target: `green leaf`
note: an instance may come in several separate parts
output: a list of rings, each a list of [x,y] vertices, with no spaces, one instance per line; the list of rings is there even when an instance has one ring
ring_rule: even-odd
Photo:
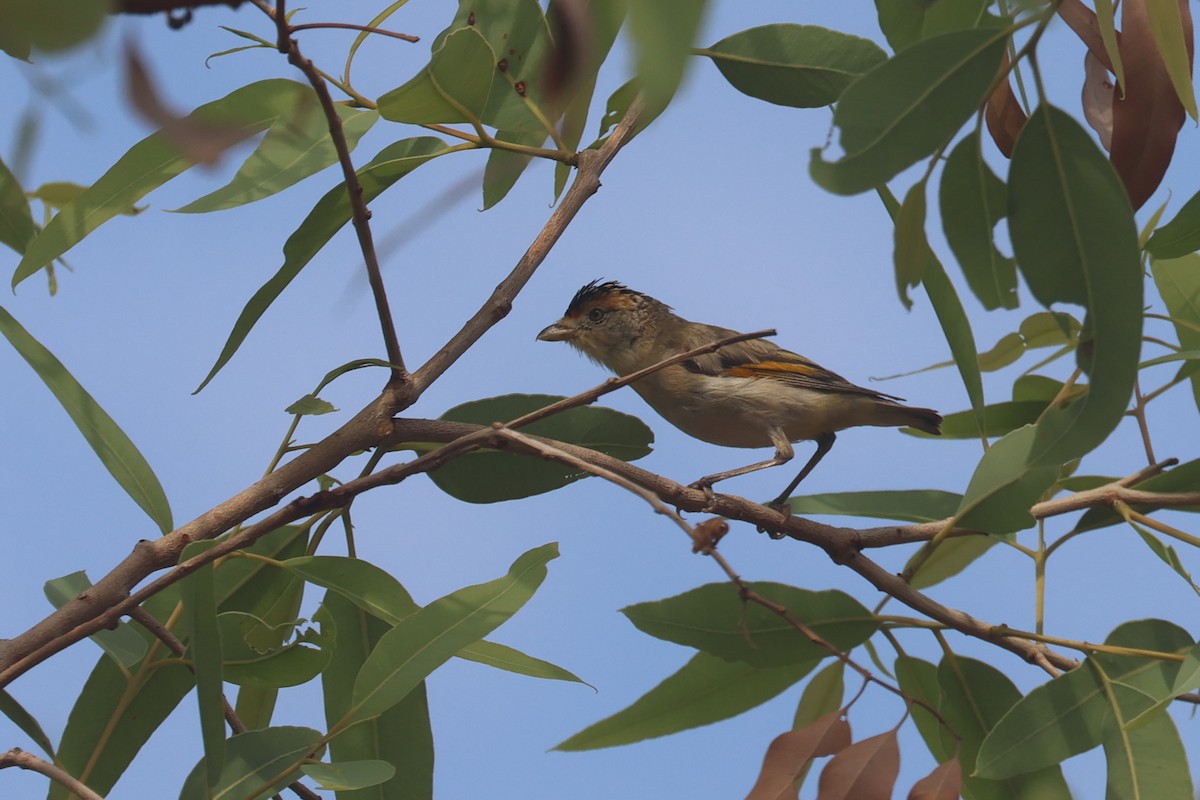
[[[994,175],[982,158],[980,130],[975,130],[959,142],[946,160],[939,195],[941,215],[947,241],[957,260],[972,291],[986,309],[1016,308],[1018,303],[1015,261],[1002,255],[995,246],[993,235],[994,227],[1006,216],[1007,190],[1005,184]]]
[[[898,52],[921,40],[925,15],[930,4],[929,0],[875,0],[877,15],[880,28],[894,52]]]
[[[621,610],[638,629],[652,636],[703,651],[729,661],[737,660],[762,668],[822,659],[830,654],[778,615],[755,603],[744,601],[730,583],[706,585],[670,598],[628,606]],[[873,635],[878,628],[878,620],[850,595],[834,590],[815,592],[775,583],[753,582],[747,588],[787,608],[791,614],[839,650],[848,651]]]
[[[1200,588],[1193,579],[1190,573],[1174,548],[1165,544],[1156,536],[1131,519],[1129,523],[1152,552],[1188,583],[1188,585],[1200,596]]]
[[[937,316],[977,418],[979,427],[983,428],[983,414],[984,398],[976,345],[969,320],[958,296],[943,267],[931,249],[925,246],[926,261],[921,270],[924,286]],[[878,186],[877,192],[896,225],[900,225],[900,205],[887,186]]]
[[[791,497],[788,502],[794,514],[803,515],[831,514],[884,519],[900,520],[917,523],[944,520],[953,515],[961,501],[961,495],[939,490],[898,490],[832,493]]]
[[[937,667],[932,663],[909,656],[901,656],[896,659],[894,669],[900,689],[909,697],[922,701],[935,709],[941,706],[941,689],[939,684]],[[911,711],[913,721],[934,758],[940,762],[956,756],[958,748],[952,747],[947,748],[941,733],[941,723],[923,706],[914,704]]]
[[[138,662],[145,656],[147,648],[146,640],[129,623],[119,622],[115,628],[97,631],[89,637],[117,662],[125,667],[130,667]],[[92,586],[85,572],[81,570],[46,582],[44,586],[44,593],[52,605],[58,609],[84,592]]]
[[[660,112],[669,103],[680,83],[706,7],[705,0],[657,0],[651,3],[633,2],[629,4],[629,32],[635,49],[636,71],[649,108]]]
[[[1156,48],[1180,103],[1194,120],[1200,119],[1192,81],[1191,37],[1184,32],[1184,25],[1179,4],[1172,0],[1146,0],[1144,6]]]
[[[379,759],[396,767],[396,776],[377,788],[340,796],[340,800],[432,800],[434,758],[432,733],[424,683],[421,683],[399,703],[378,716],[353,726],[336,736],[330,743],[330,757],[336,763]],[[351,709],[354,681],[363,663],[391,626],[355,606],[342,595],[331,591],[326,593],[322,607],[317,616],[326,635],[335,635],[337,642],[322,678],[325,718],[331,727]]]
[[[944,540],[921,565],[909,582],[915,589],[926,589],[960,573],[1003,538],[989,535],[975,535]],[[910,559],[909,566],[913,563]]]
[[[362,609],[394,627],[420,609],[406,589],[390,574],[374,564],[357,558],[337,556],[304,556],[284,561],[282,566],[307,581],[338,593]]]
[[[290,405],[285,409],[285,413],[296,415],[319,415],[336,412],[338,409],[328,402],[312,394],[306,394]]]
[[[336,163],[338,156],[331,139],[327,121],[321,108],[314,96],[304,98],[285,114],[276,119],[254,152],[248,157],[230,183],[176,210],[180,213],[204,213],[236,207],[271,196]],[[341,120],[348,151],[353,151],[361,138],[373,125],[378,118],[377,112],[352,109],[346,106],[336,105],[335,110]]]
[[[301,777],[300,764],[307,758],[322,750],[321,735],[318,731],[303,727],[281,726],[236,735],[225,741],[224,764],[219,781],[210,789],[205,783],[204,777],[207,767],[203,758],[187,777],[179,796],[181,800],[235,800],[241,798],[264,797],[274,794]]]
[[[507,575],[488,583],[463,588],[437,600],[406,618],[382,638],[364,663],[354,683],[352,706],[335,727],[341,729],[384,712],[398,703],[433,671],[465,646],[481,639],[518,611],[537,589],[546,575],[546,562],[558,556],[557,544],[551,543],[527,552],[514,562]]]
[[[854,194],[876,188],[942,145],[962,126],[981,103],[998,70],[1007,36],[992,30],[968,30],[949,33],[915,43],[885,63],[862,76],[842,93],[833,118],[841,131],[840,142],[845,156],[837,162],[824,162],[820,149],[812,149],[809,174],[825,189],[838,194]]]
[[[86,0],[46,0],[32,4],[16,0],[3,0],[0,4],[0,18],[4,19],[4,31],[0,36],[0,43],[5,51],[17,58],[28,61],[30,46],[47,53],[65,50],[80,44],[97,34],[107,20],[113,2]]]
[[[0,242],[13,249],[19,254],[24,252],[29,241],[36,235],[28,200],[18,180],[5,163],[0,159]]]
[[[130,439],[70,373],[63,364],[2,307],[0,307],[0,331],[34,370],[54,395],[113,478],[165,534],[173,529],[172,515],[166,496],[151,467]]]
[[[342,792],[377,786],[391,780],[396,773],[395,766],[385,761],[379,760],[340,761],[332,764],[306,764],[301,767],[303,773],[318,783],[320,790]]]
[[[1107,728],[1103,743],[1107,767],[1107,798],[1153,798],[1157,800],[1193,800],[1195,796],[1187,755],[1176,726],[1167,711],[1159,709],[1143,724],[1132,730],[1113,725]]]
[[[53,745],[49,738],[35,718],[5,689],[0,689],[0,711],[20,730],[31,739],[49,756],[54,760],[55,753]]]
[[[770,700],[804,677],[818,663],[812,660],[771,668],[757,668],[740,661],[728,661],[703,653],[697,653],[678,671],[623,710],[586,728],[556,746],[554,750],[577,751],[616,746],[663,736],[730,718]]]
[[[311,680],[321,672],[329,661],[330,653],[321,638],[308,631],[290,643],[283,643],[295,626],[295,622],[282,626],[282,635],[277,634],[275,643],[263,650],[255,646],[255,630],[265,626],[263,620],[241,612],[225,612],[218,617],[224,662],[224,680],[235,685],[260,689],[275,689],[299,685]]]
[[[486,210],[496,205],[507,195],[531,161],[531,156],[494,147],[490,152],[484,173],[483,184],[483,209]],[[532,147],[541,147],[547,138],[545,131],[521,132],[502,131],[497,133],[497,139]]]
[[[324,195],[284,245],[284,265],[252,297],[241,313],[215,364],[196,390],[200,391],[232,357],[263,313],[308,263],[351,218],[351,208],[344,184],[340,183]],[[416,137],[395,142],[383,150],[357,173],[363,189],[363,201],[369,203],[397,181],[424,163],[451,150],[446,143],[434,137]]]
[[[1005,401],[985,406],[984,413],[986,424],[983,432],[988,438],[1004,436],[1021,427],[1034,425],[1048,406],[1050,401]],[[942,437],[949,439],[978,439],[980,433],[976,416],[973,411],[963,411],[945,415],[942,427]]]
[[[926,210],[926,181],[922,179],[911,186],[894,218],[894,263],[897,288],[900,299],[907,310],[913,305],[908,296],[908,289],[920,285],[926,265],[936,258],[929,245],[925,230]]]
[[[922,38],[929,38],[949,31],[974,28],[979,26],[980,22],[984,20],[986,8],[989,4],[989,0],[934,0],[928,7],[923,16],[922,27]]]
[[[277,598],[286,592],[293,579],[287,571],[256,559],[235,557],[221,560],[215,567],[215,590],[220,612],[240,611],[262,617]],[[271,559],[285,559],[305,552],[308,540],[309,527],[285,525],[260,538],[244,552],[264,556]]]
[[[159,132],[144,139],[129,150],[98,180],[73,202],[61,210],[29,244],[12,280],[13,287],[63,254],[106,221],[129,208],[151,191],[191,168],[195,163],[182,155],[166,136]],[[312,91],[308,86],[282,79],[270,79],[241,87],[223,98],[195,109],[186,119],[199,123],[231,127],[249,135],[266,128]]]
[[[722,39],[706,49],[698,50],[696,54],[709,57],[729,83],[745,94],[775,104],[800,108],[814,108],[833,104],[846,87],[859,76],[887,60],[886,53],[870,40],[816,26],[778,23],[749,29]]]
[[[169,661],[140,675],[134,685],[129,682],[126,672],[107,656],[101,656],[75,702],[58,748],[58,764],[101,795],[107,794],[151,735],[195,685],[191,671],[180,661]],[[53,783],[48,796],[49,800],[67,800],[69,792],[59,784]]]
[[[1035,521],[1028,510],[1054,482],[1059,474],[1057,468],[1052,466],[1031,466],[1030,449],[1034,445],[1036,428],[1025,426],[1010,433],[993,444],[980,460],[964,494],[958,513],[961,526],[1000,535],[1031,527]]]
[[[1186,350],[1200,349],[1200,255],[1190,254],[1176,259],[1152,258],[1150,264],[1156,286],[1173,322],[1180,345]],[[1197,407],[1200,408],[1200,373],[1192,373],[1191,380],[1193,394]]]
[[[586,472],[551,461],[515,453],[480,450],[456,458],[429,474],[432,481],[446,493],[465,502],[480,503],[500,502],[551,491],[588,476]],[[570,409],[522,428],[523,432],[589,448],[626,461],[634,461],[650,452],[654,433],[636,417],[605,408],[588,406]],[[509,394],[465,403],[446,411],[440,418],[444,420],[484,425],[512,420],[562,399],[555,395]],[[422,443],[408,443],[395,449],[413,449],[420,453],[431,452],[435,447]]]
[[[842,706],[844,694],[844,681],[845,663],[838,659],[834,659],[828,665],[814,676],[805,688],[798,705],[793,722],[793,729],[798,730],[803,728],[829,713],[839,710]]]
[[[1170,221],[1157,229],[1146,243],[1146,248],[1155,259],[1174,259],[1189,255],[1200,248],[1200,191],[1190,198]]]
[[[998,781],[972,776],[979,748],[988,733],[1021,698],[1021,693],[1006,675],[987,663],[959,656],[950,651],[937,667],[937,678],[940,690],[939,710],[961,739],[958,755],[966,780],[965,795],[976,798],[1060,798],[1070,800],[1071,795],[1060,768],[1055,765]],[[942,726],[937,725],[942,751],[953,753],[956,746],[953,736]]]
[[[993,728],[981,746],[976,763],[976,774],[982,777],[999,778],[1030,772],[1101,745],[1111,728],[1171,699],[1179,663],[1143,657],[1097,653],[1080,667],[1037,688],[1018,702]],[[1195,645],[1193,638],[1177,626],[1161,620],[1141,620],[1120,625],[1106,640],[1105,644],[1186,655]],[[1121,690],[1111,694],[1104,686],[1123,686]]]
[[[209,563],[202,566],[180,582],[183,605],[189,621],[190,634],[186,656],[190,661],[196,680],[200,726],[205,756],[205,787],[210,789],[218,783],[224,766],[225,722],[223,709],[222,644],[217,621],[217,606],[214,590],[213,565]],[[187,545],[181,554],[180,560],[185,561],[211,549],[216,543],[212,541],[200,541]]]
[[[1141,342],[1142,308],[1142,271],[1133,214],[1127,195],[1111,165],[1087,132],[1067,114],[1044,103],[1029,119],[1015,145],[1009,177],[1009,228],[1018,265],[1036,299],[1046,306],[1062,301],[1086,307],[1092,336],[1089,391],[1083,399],[1065,408],[1049,408],[1038,423],[1036,440],[1030,452],[1031,464],[1060,464],[1082,456],[1101,443],[1122,419],[1133,388]]]
[[[530,656],[520,651],[502,644],[482,640],[463,648],[457,653],[458,657],[505,671],[537,678],[581,683],[591,686],[569,671],[552,663]]]

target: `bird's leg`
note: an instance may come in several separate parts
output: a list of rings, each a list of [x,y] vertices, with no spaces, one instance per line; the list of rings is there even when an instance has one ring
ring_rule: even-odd
[[[794,451],[790,442],[781,429],[771,429],[768,433],[777,450],[773,458],[746,466],[706,476],[690,484],[690,488],[697,488],[703,490],[710,501],[712,493],[711,488],[713,484],[731,478],[787,463],[794,457]]]
[[[836,439],[836,435],[832,432],[823,434],[816,439],[817,448],[811,458],[777,498],[768,505],[778,510],[783,510],[788,507],[787,500],[800,483],[817,465],[832,447]]]

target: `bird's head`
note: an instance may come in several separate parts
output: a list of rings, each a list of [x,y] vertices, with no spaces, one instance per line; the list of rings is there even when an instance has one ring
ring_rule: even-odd
[[[584,286],[574,295],[563,317],[540,332],[536,338],[543,341],[565,341],[592,359],[621,375],[638,368],[629,366],[637,360],[642,348],[649,343],[647,334],[657,330],[662,319],[671,312],[665,304],[614,281],[592,281]]]

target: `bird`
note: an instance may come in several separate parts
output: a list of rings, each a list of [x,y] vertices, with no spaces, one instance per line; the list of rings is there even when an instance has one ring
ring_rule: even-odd
[[[831,449],[838,431],[857,426],[908,427],[940,436],[942,416],[933,409],[902,405],[903,399],[856,385],[811,360],[763,339],[736,342],[659,370],[633,382],[631,386],[658,415],[688,435],[708,443],[735,448],[775,447],[773,458],[699,478],[690,485],[712,498],[712,486],[720,481],[788,463],[794,456],[793,442],[814,441],[817,447],[811,458],[769,506],[786,513],[788,497]],[[576,292],[561,319],[539,331],[537,340],[567,343],[592,360],[622,377],[674,356],[738,334],[734,330],[683,319],[664,303],[615,281],[592,280]]]

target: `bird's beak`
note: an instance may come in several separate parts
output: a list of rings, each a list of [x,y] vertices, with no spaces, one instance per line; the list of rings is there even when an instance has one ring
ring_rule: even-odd
[[[566,341],[572,339],[576,333],[575,327],[565,323],[564,319],[544,328],[535,338],[542,341]]]

